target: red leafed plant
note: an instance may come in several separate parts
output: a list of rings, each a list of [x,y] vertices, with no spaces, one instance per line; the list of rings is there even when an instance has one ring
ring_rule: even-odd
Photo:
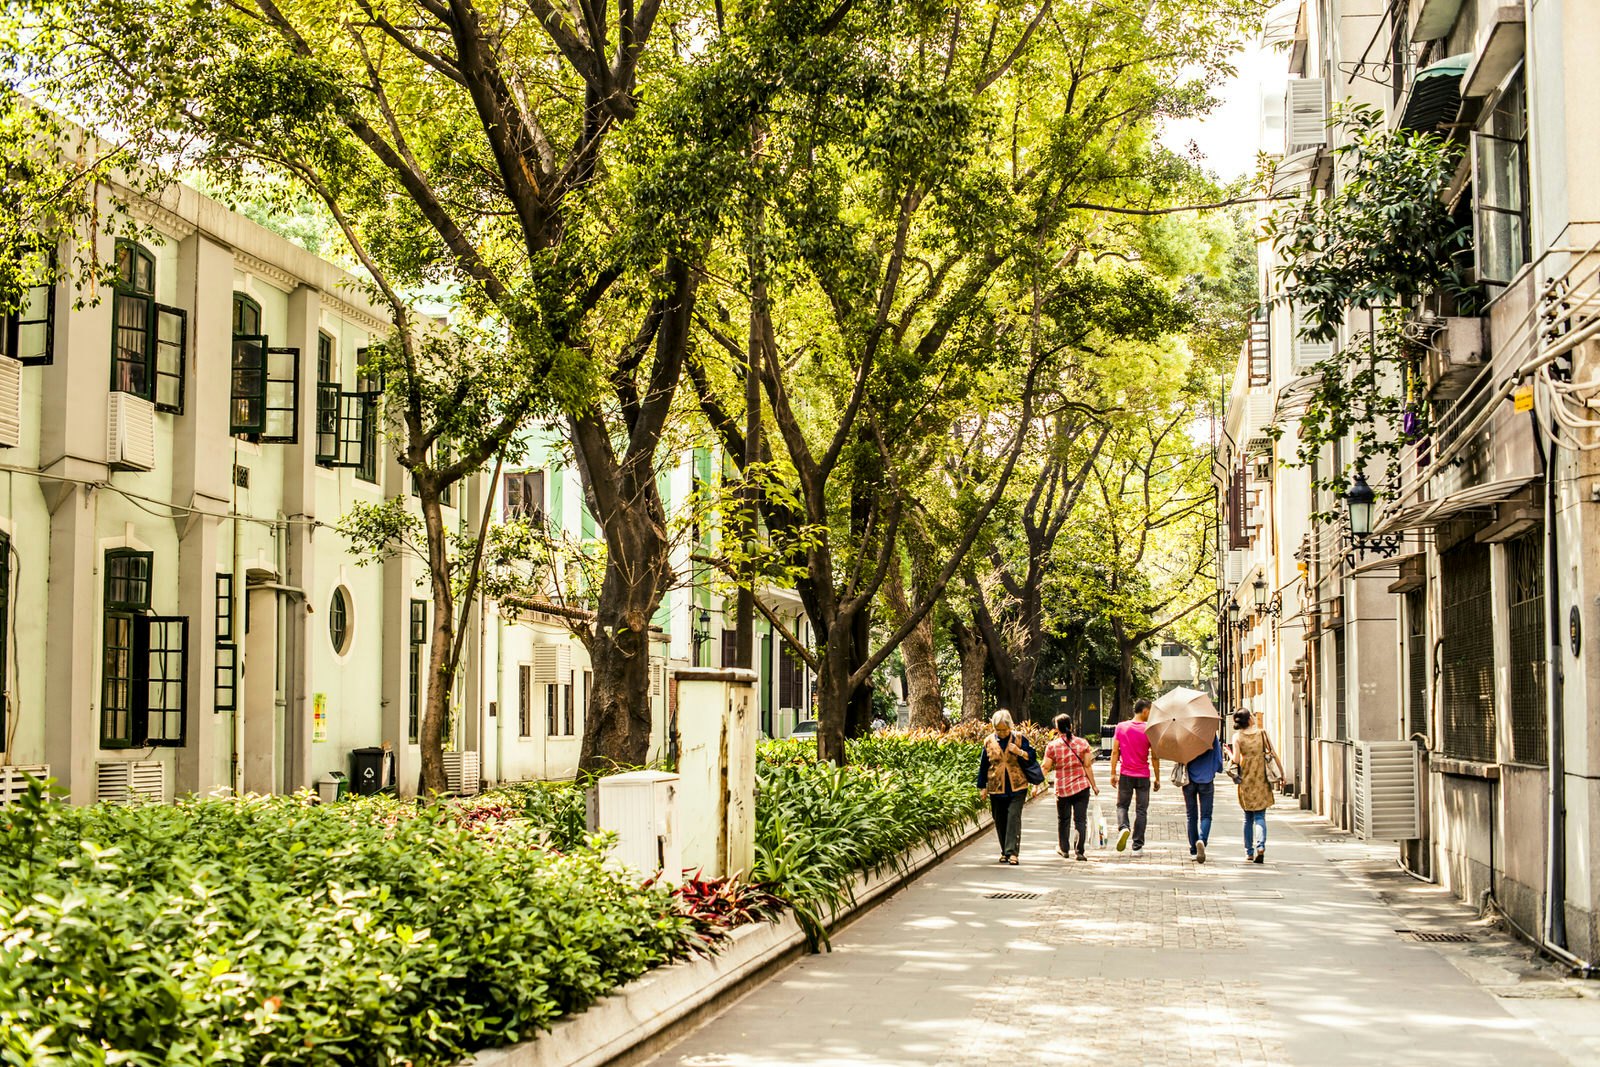
[[[673,890],[672,896],[677,912],[689,920],[703,948],[710,948],[722,940],[732,928],[752,923],[775,920],[785,907],[782,900],[762,888],[734,879],[703,879],[698,871]]]

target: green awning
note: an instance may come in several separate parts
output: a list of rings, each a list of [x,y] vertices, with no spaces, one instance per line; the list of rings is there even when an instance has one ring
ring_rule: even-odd
[[[1461,81],[1472,59],[1472,53],[1464,53],[1441,60],[1426,67],[1415,76],[1399,126],[1403,128],[1432,131],[1447,123],[1454,121],[1459,110]]]

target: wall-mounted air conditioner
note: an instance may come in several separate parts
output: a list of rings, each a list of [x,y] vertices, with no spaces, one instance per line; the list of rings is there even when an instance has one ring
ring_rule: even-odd
[[[446,791],[459,796],[470,796],[478,794],[481,787],[480,758],[477,751],[454,751],[443,753],[443,762],[446,779]]]
[[[1247,561],[1248,553],[1244,550],[1228,550],[1225,555],[1224,568],[1224,576],[1225,588],[1230,589],[1238,587],[1243,581],[1247,568]]]
[[[1424,381],[1431,399],[1447,402],[1458,399],[1481,371],[1487,360],[1482,318],[1451,316],[1435,321],[1424,366]]]
[[[145,760],[141,761],[102,761],[97,763],[96,800],[104,803],[164,802],[166,798],[166,779],[165,766],[161,761]]]
[[[21,361],[7,357],[0,357],[0,447],[15,447],[21,444]]]
[[[1354,829],[1358,837],[1367,840],[1409,840],[1420,836],[1419,815],[1419,773],[1416,747],[1411,741],[1368,741],[1355,744],[1352,778]]]
[[[1324,81],[1320,78],[1301,78],[1288,80],[1284,107],[1285,145],[1286,156],[1328,144],[1328,120]]]
[[[155,410],[152,402],[129,393],[115,391],[110,394],[107,448],[107,464],[114,469],[149,471],[155,467]]]
[[[0,807],[13,803],[27,793],[29,778],[42,781],[50,776],[50,765],[0,766]]]
[[[1332,340],[1307,340],[1301,336],[1302,330],[1308,325],[1302,311],[1296,308],[1291,311],[1292,326],[1291,335],[1292,369],[1294,374],[1301,375],[1312,373],[1317,364],[1332,357],[1336,346]]]
[[[533,682],[540,685],[569,684],[571,679],[571,649],[568,643],[535,646],[532,651]]]

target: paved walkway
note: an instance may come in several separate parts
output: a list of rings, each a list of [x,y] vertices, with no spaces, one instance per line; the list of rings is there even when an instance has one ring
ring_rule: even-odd
[[[1240,814],[1229,787],[1219,788],[1210,863],[1193,865],[1183,835],[1181,798],[1168,786],[1152,806],[1150,842],[1140,856],[1103,851],[1086,863],[1063,861],[1054,852],[1054,803],[1047,798],[1028,806],[1021,867],[998,866],[993,836],[979,838],[836,936],[832,953],[802,958],[652,1062],[660,1067],[776,1067],[780,1065],[1155,1064],[1383,1065],[1600,1063],[1600,1004],[1594,984],[1563,980],[1442,893],[1397,871],[1390,847],[1368,847],[1283,804],[1271,811],[1269,861],[1261,866],[1243,864]],[[1466,934],[1465,944],[1419,943],[1396,932],[1406,930]]]

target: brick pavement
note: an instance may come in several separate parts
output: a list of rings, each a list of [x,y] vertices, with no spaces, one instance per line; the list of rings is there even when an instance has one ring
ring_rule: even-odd
[[[995,864],[993,837],[980,837],[837,935],[834,952],[802,958],[653,1061],[657,1067],[885,1067],[998,1063],[1176,1065],[1513,1064],[1518,1067],[1600,1062],[1600,1007],[1587,987],[1554,980],[1433,891],[1425,915],[1406,903],[1383,870],[1394,849],[1330,842],[1325,824],[1281,806],[1270,815],[1269,861],[1261,867],[1244,863],[1239,810],[1225,788],[1219,796],[1209,864],[1193,865],[1182,837],[1181,797],[1158,793],[1143,854],[1099,852],[1087,863],[1064,861],[1054,853],[1054,810],[1047,799],[1028,806],[1020,867]],[[1472,930],[1474,945],[1440,946],[1404,941],[1395,931],[1420,927]],[[1025,899],[990,899],[994,893],[1038,894]]]

